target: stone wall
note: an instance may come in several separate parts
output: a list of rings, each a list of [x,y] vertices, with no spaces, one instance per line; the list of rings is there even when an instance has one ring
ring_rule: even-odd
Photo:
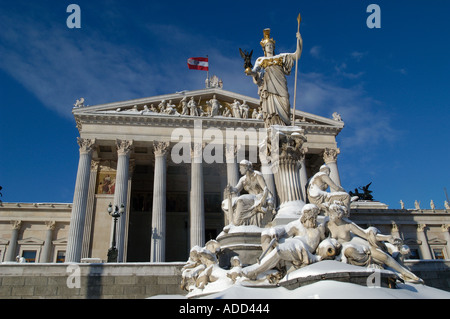
[[[182,295],[186,294],[180,289],[181,271],[182,263],[159,263],[154,264],[146,263],[100,264],[82,264],[0,264],[0,299],[12,298],[17,299],[23,298],[28,299],[142,299],[157,295]],[[450,260],[438,260],[420,261],[408,260],[404,263],[416,274],[424,280],[426,285],[444,290],[450,291]]]
[[[442,260],[414,260],[405,260],[404,264],[415,274],[425,281],[425,285],[444,290],[450,292],[450,259]]]
[[[182,263],[167,263],[155,264],[145,263],[101,264],[0,264],[0,299],[11,298],[44,299],[141,299],[156,295],[184,294],[180,288],[181,272]]]

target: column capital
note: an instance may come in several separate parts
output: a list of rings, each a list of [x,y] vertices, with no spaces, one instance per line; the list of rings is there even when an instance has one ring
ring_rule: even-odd
[[[427,225],[425,224],[418,224],[417,227],[418,232],[424,232]]]
[[[440,226],[442,227],[441,228],[442,232],[448,232],[450,228],[450,224],[444,224]]]
[[[97,171],[99,169],[100,165],[100,160],[92,160],[91,163],[91,170],[93,171]]]
[[[170,142],[153,141],[153,148],[155,156],[165,156],[169,150]]]
[[[89,154],[93,152],[96,147],[96,140],[94,139],[87,139],[78,137],[77,140],[77,142],[80,148],[80,154]]]
[[[205,143],[193,143],[191,146],[191,158],[196,159],[202,158],[203,150],[204,146],[205,148]]]
[[[14,230],[20,230],[20,229],[22,225],[22,221],[20,220],[14,220],[10,221],[13,231]]]
[[[56,221],[52,220],[53,221],[47,221],[45,222],[47,229],[47,230],[51,230],[53,231],[55,229],[56,225]]]
[[[337,161],[337,157],[340,153],[340,149],[338,148],[335,149],[325,148],[323,153],[323,157],[325,164],[331,163]]]
[[[392,231],[397,232],[399,231],[399,228],[395,221],[392,221],[392,225],[391,223],[392,227]]]
[[[116,144],[118,155],[129,155],[130,153],[133,149],[133,140],[121,140],[117,139],[116,142]]]

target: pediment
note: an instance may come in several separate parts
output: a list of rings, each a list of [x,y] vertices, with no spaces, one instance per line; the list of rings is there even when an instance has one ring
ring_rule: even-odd
[[[60,238],[62,239],[53,240],[52,243],[54,245],[67,245],[67,238]]]
[[[429,240],[428,239],[428,243],[432,245],[446,245],[447,243],[447,241],[443,239],[437,238],[433,238]]]
[[[43,245],[44,243],[44,241],[40,239],[32,237],[28,237],[18,241],[19,244],[22,245]]]
[[[222,107],[219,111],[219,115],[213,118],[219,120],[224,119],[228,121],[247,122],[257,122],[253,125],[259,126],[263,126],[263,122],[258,115],[260,108],[260,103],[259,99],[232,92],[218,88],[210,88],[201,90],[189,91],[185,91],[139,99],[111,103],[92,106],[73,107],[73,113],[77,121],[77,126],[81,126],[84,119],[95,117],[98,121],[102,118],[122,117],[137,118],[158,118],[159,121],[165,120],[172,121],[178,119],[183,120],[187,118],[193,118],[196,116],[183,115],[181,100],[189,101],[192,98],[201,108],[205,115],[200,117],[204,119],[210,109],[208,102],[215,96]],[[296,110],[295,116],[296,124],[308,126],[320,126],[336,130],[337,134],[344,127],[344,123],[337,114],[331,118],[327,118],[302,111]],[[236,100],[242,104],[245,102],[249,106],[248,119],[237,118],[232,116],[232,103]],[[162,101],[169,103],[175,107],[176,114],[168,114],[164,112],[159,112],[158,107]]]

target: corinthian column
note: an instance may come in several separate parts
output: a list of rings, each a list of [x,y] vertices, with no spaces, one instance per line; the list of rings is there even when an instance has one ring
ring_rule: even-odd
[[[269,152],[270,150],[271,167],[274,177],[277,192],[280,201],[279,205],[282,206],[290,202],[303,202],[302,198],[300,174],[300,160],[302,155],[301,150],[303,144],[306,140],[303,129],[296,127],[290,127],[272,126],[268,131],[270,142]]]
[[[121,207],[122,203],[125,207],[125,211],[118,221],[118,228],[117,232],[118,236],[117,241],[118,257],[117,262],[124,262],[125,236],[128,207],[128,186],[129,170],[130,154],[133,148],[133,141],[121,140],[117,140],[116,142],[118,158],[114,200],[114,206]]]
[[[166,156],[169,146],[169,142],[154,142],[155,165],[154,174],[153,202],[152,215],[152,227],[150,261],[153,262],[165,262],[166,223]]]
[[[302,198],[306,203],[307,197],[306,190],[307,180],[308,182],[306,167],[306,160],[305,162],[306,153],[308,152],[308,148],[307,147],[303,147],[300,151],[301,152],[300,163],[301,167],[300,168],[300,178],[301,188]]]
[[[425,231],[425,229],[427,225],[423,224],[419,224],[417,229],[418,237],[418,238],[421,242],[420,248],[421,250],[423,259],[432,259],[432,255],[429,247],[427,237]]]
[[[43,251],[39,260],[43,263],[47,263],[51,262],[50,260],[53,234],[54,228],[55,230],[56,222],[54,221],[48,221],[50,222],[46,222],[47,229],[45,242],[44,244]]]
[[[450,227],[450,224],[443,224],[442,226],[441,224],[441,229],[444,235],[444,237],[446,241],[447,251],[447,255],[445,256],[450,256],[450,235],[449,231]]]
[[[205,227],[204,204],[204,193],[203,176],[202,155],[203,145],[200,143],[195,143],[191,152],[191,179],[190,202],[190,246],[192,247],[196,245],[203,247],[205,243]]]
[[[86,139],[78,138],[78,143],[80,147],[80,156],[76,181],[74,195],[69,232],[68,236],[66,256],[66,262],[80,262],[81,260],[82,245],[88,196],[92,153],[95,148],[95,139]]]
[[[239,173],[238,164],[236,159],[237,147],[236,145],[226,144],[225,147],[225,151],[227,167],[227,182],[229,185],[236,186],[239,180]]]
[[[22,221],[16,220],[18,221],[11,221],[12,228],[11,237],[7,251],[5,261],[11,262],[15,261],[17,247],[17,243],[20,227],[21,229]]]
[[[337,157],[340,152],[339,148],[335,149],[331,149],[327,148],[324,151],[323,156],[325,164],[330,168],[330,177],[336,185],[341,186],[341,184],[337,163]]]

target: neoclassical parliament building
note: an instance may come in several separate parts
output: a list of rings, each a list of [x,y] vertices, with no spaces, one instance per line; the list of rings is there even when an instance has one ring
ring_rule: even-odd
[[[236,185],[239,178],[239,161],[246,158],[265,176],[268,187],[276,194],[271,174],[261,162],[258,150],[265,127],[261,118],[259,100],[224,90],[221,85],[211,85],[204,89],[85,107],[82,101],[72,108],[79,134],[79,162],[72,203],[0,203],[0,262],[13,262],[22,256],[28,263],[56,263],[89,261],[106,262],[113,241],[117,245],[117,262],[159,262],[186,261],[191,247],[215,238],[223,230],[225,219],[221,206],[227,184]],[[399,236],[411,249],[410,263],[425,263],[429,260],[450,259],[450,209],[392,209],[378,201],[358,201],[352,203],[351,220],[364,227],[374,226],[384,233]],[[330,168],[333,181],[340,185],[338,165],[339,151],[336,138],[345,125],[338,114],[326,118],[297,110],[295,114],[295,124],[303,129],[307,140],[304,144],[300,172],[303,199],[307,181],[325,162]],[[113,209],[121,212],[116,224],[108,212],[110,203]]]

